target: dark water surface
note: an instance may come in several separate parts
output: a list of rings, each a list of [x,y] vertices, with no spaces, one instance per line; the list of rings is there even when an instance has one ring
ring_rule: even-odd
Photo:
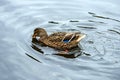
[[[0,0],[0,80],[119,80],[120,78],[120,0]],[[66,58],[58,56],[52,55],[43,55],[38,52],[31,47],[31,38],[33,31],[36,27],[41,27],[46,29],[50,33],[57,31],[80,31],[86,34],[88,36],[80,42],[83,48],[84,52],[91,54],[91,56],[87,56],[83,55],[73,59]],[[55,52],[50,48],[46,47],[44,51],[48,54]],[[38,62],[27,56],[26,53],[34,57],[41,62]],[[49,22],[55,20],[56,24]]]

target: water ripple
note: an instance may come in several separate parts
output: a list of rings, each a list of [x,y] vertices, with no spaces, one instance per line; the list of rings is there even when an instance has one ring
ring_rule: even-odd
[[[0,34],[1,39],[0,40],[1,45],[0,46],[0,54],[1,52],[0,59],[1,63],[0,78],[2,80],[7,80],[9,76],[10,80],[16,79],[16,80],[20,79],[39,80],[50,80],[48,79],[57,80],[55,79],[64,80],[80,80],[78,79],[86,80],[90,80],[90,79],[94,80],[98,79],[99,80],[103,79],[110,80],[119,80],[119,76],[120,58],[119,60],[120,47],[119,42],[120,44],[120,33],[119,18],[118,13],[119,15],[119,9],[117,9],[119,6],[119,1],[115,1],[109,0],[100,1],[96,0],[97,1],[83,0],[85,1],[79,0],[70,0],[72,1],[66,0],[67,1],[60,0],[62,1],[56,0],[46,0],[42,1],[38,0],[32,1],[34,0],[21,0],[23,1],[15,0],[5,0],[0,2],[0,25],[1,29]],[[37,27],[41,27],[46,29],[49,34],[58,31],[78,31],[86,34],[88,36],[80,42],[83,48],[83,52],[90,54],[92,56],[89,56],[83,55],[73,59],[70,59],[55,55],[44,55],[40,53],[40,49],[36,50],[33,47],[33,43],[32,45],[31,39],[33,32],[33,30]],[[48,47],[41,47],[39,46],[36,48],[40,48],[44,51],[49,54],[50,54],[56,51]],[[106,9],[102,8],[106,7]]]

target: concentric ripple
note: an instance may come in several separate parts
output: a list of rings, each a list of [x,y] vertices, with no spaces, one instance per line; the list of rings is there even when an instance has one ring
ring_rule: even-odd
[[[97,0],[94,1],[88,0],[36,0],[0,0],[0,24],[1,30],[0,37],[0,62],[0,80],[54,80],[58,79],[59,80],[101,80],[101,79],[108,80],[119,80],[120,60],[120,28],[119,5],[120,1],[105,0],[101,1]],[[31,41],[32,33],[33,35],[33,30],[38,27],[46,28],[48,34],[58,31],[78,31],[86,34],[88,36],[80,42],[84,52],[90,54],[91,56],[82,55],[76,58],[72,59],[65,58],[60,56],[52,55],[51,54],[56,52],[55,50],[48,47],[44,47],[36,46],[42,49],[45,53],[50,55],[44,55],[40,53],[40,50],[35,50]]]

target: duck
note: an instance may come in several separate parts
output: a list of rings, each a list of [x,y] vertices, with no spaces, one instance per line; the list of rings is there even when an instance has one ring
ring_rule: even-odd
[[[79,42],[83,39],[86,35],[80,32],[56,32],[49,35],[47,33],[45,29],[43,28],[36,28],[36,30],[35,28],[32,36],[32,40],[35,42],[44,44],[44,45],[55,49],[62,50],[66,51],[72,49],[76,47],[78,47]]]

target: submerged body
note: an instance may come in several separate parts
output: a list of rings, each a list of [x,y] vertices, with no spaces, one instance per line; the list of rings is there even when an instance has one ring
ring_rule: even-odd
[[[37,28],[34,30],[33,39],[36,39],[36,37],[40,37],[38,40],[38,42],[42,43],[47,46],[57,49],[62,50],[68,50],[78,46],[79,41],[85,37],[85,34],[81,34],[80,32],[69,33],[65,32],[57,32],[50,35],[48,35],[46,31],[44,30],[46,29],[41,28]]]

